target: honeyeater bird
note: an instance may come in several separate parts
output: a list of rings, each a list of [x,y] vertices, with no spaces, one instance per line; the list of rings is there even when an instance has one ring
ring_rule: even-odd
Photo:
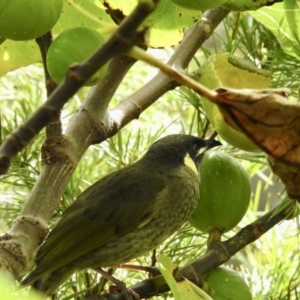
[[[219,141],[207,140],[188,135],[173,134],[160,139],[153,144],[141,159],[129,166],[112,173],[93,184],[80,195],[65,211],[40,248],[35,259],[36,267],[22,282],[23,285],[30,285],[41,292],[46,296],[50,295],[77,270],[89,268],[95,269],[103,267],[111,267],[127,262],[148,252],[156,247],[177,230],[187,221],[196,207],[199,196],[199,167],[201,159],[205,150],[220,145]]]

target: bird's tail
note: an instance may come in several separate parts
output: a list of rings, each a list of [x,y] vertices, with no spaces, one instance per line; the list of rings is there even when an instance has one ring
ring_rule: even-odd
[[[70,277],[74,270],[69,270],[65,268],[60,268],[50,273],[46,274],[41,277],[34,279],[35,277],[34,271],[27,276],[21,283],[21,285],[26,286],[31,285],[31,289],[30,293],[34,294],[37,291],[40,296],[39,300],[40,299],[45,299],[49,296],[53,294],[58,287]]]

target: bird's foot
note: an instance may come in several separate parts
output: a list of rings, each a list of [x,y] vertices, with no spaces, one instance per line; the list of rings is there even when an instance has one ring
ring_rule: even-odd
[[[111,286],[109,290],[114,291],[118,290],[125,296],[126,300],[133,300],[131,299],[139,300],[140,298],[138,294],[131,289],[127,287],[125,283],[117,279],[111,275],[100,268],[95,268],[97,269],[93,269],[109,280],[115,284],[115,286]]]
[[[119,291],[125,296],[126,300],[133,300],[131,299],[139,300],[140,298],[138,294],[131,289],[127,287],[125,283],[121,281],[119,281],[119,283],[114,286],[110,286],[110,291],[114,291],[118,290]]]

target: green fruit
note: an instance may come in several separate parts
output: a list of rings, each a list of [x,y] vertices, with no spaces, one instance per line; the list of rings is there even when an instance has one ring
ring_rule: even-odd
[[[60,16],[62,10],[63,2],[62,0],[11,0],[1,0],[0,7],[0,36],[12,40],[28,40],[37,38],[50,31],[57,21]]]
[[[270,83],[270,74],[267,72],[258,68],[248,61],[232,56],[227,53],[222,53],[213,55],[207,60],[203,66],[196,71],[196,80],[210,89],[215,89],[220,87],[240,89],[244,88],[261,89],[267,88]],[[246,151],[255,152],[261,152],[262,150],[255,145],[247,136],[236,127],[231,124],[226,123],[225,119],[218,106],[205,98],[202,98],[203,107],[208,118],[221,138],[233,146]]]
[[[213,289],[213,295],[211,295],[214,300],[252,300],[252,296],[250,290],[248,286],[242,277],[235,271],[229,268],[223,267],[219,267],[214,270],[208,273],[203,276],[204,280],[208,282]]]
[[[80,63],[85,60],[97,50],[104,42],[104,38],[95,30],[84,27],[77,27],[63,31],[53,42],[49,48],[47,55],[47,65],[48,71],[52,79],[58,84],[63,80],[70,66],[75,63]],[[107,71],[107,65],[105,65],[92,76],[85,85],[93,85],[99,82],[105,75]]]
[[[236,159],[229,155],[219,151],[205,153],[200,166],[201,181],[200,188],[200,197],[195,211],[189,220],[190,224],[202,232],[207,233],[216,228],[223,232],[229,231],[237,225],[246,213],[249,205],[251,193],[251,186],[248,174],[242,166]]]
[[[210,9],[216,8],[220,6],[227,0],[171,0],[171,2],[180,7],[182,7],[186,9],[197,10],[204,11]]]

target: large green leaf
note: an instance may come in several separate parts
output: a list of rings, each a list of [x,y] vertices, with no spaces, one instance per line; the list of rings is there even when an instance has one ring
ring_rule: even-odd
[[[177,266],[173,264],[170,258],[163,255],[158,256],[158,266],[170,288],[173,294],[175,300],[186,300],[184,299],[193,300],[212,300],[212,298],[205,292],[197,286],[191,282],[189,280],[185,279],[179,282],[176,282],[173,276],[173,273]]]
[[[165,47],[169,46],[176,45],[181,41],[183,37],[184,29],[192,26],[195,22],[201,18],[202,14],[200,11],[190,10],[178,7],[169,0],[161,0],[158,5],[156,9],[146,20],[143,25],[145,27],[150,28],[150,36],[149,45],[153,47]],[[137,0],[105,0],[105,2],[108,3],[111,8],[121,10],[124,15],[127,15],[133,10],[137,3]],[[103,2],[104,0],[100,0]]]
[[[40,57],[39,50],[37,44],[33,41],[17,41],[7,40],[0,45],[0,76],[1,76],[12,70],[16,69],[20,67],[29,65],[36,62],[40,61]]]
[[[70,28],[82,26],[97,30],[102,34],[109,33],[116,28],[110,16],[105,12],[104,7],[99,1],[94,2],[91,0],[65,0],[61,16],[56,24],[53,29],[54,37],[60,33],[65,30]],[[94,4],[98,2],[98,5]]]
[[[278,40],[282,47],[282,48],[287,54],[299,57],[300,31],[299,32],[300,16],[300,11],[299,6],[300,2],[295,0],[284,0],[283,2],[274,4],[274,5],[268,7],[264,7],[256,11],[249,12],[252,16],[270,30],[275,36]]]

